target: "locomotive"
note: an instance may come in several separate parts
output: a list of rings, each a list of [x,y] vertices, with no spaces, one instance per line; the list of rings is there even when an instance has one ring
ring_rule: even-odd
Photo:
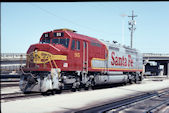
[[[54,92],[60,92],[64,89],[70,89],[75,92],[77,89],[82,88],[86,89],[100,85],[103,85],[119,83],[131,83],[135,82],[142,81],[143,63],[143,59],[142,55],[138,50],[131,48],[127,46],[121,45],[114,42],[111,43],[106,41],[79,34],[75,30],[67,29],[58,29],[48,32],[44,32],[41,37],[39,43],[30,46],[27,52],[26,65],[23,67],[21,69],[23,73],[20,79],[20,87],[21,91],[25,93],[32,92],[39,92],[44,93],[49,91]]]

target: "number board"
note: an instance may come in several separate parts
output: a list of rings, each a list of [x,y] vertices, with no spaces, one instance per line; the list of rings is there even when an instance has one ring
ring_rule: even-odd
[[[64,35],[64,33],[62,32],[55,32],[54,35],[54,37],[63,37]]]
[[[45,33],[43,36],[44,38],[48,38],[49,37],[49,33]]]

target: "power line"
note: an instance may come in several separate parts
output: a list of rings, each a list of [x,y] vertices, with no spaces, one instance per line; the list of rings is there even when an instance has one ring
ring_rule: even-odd
[[[64,18],[60,16],[57,16],[56,14],[49,11],[43,8],[39,7],[39,6],[32,3],[29,5],[31,5],[36,8],[37,8],[46,13],[56,17],[59,19],[62,19],[60,20],[65,21],[69,23],[73,24],[77,26],[80,26],[88,30],[91,29],[90,31],[93,30],[93,31],[97,31],[97,33],[99,33],[103,35],[103,31],[104,32],[106,31],[100,30],[102,31],[98,30],[97,30],[87,26],[85,26],[81,24],[76,23],[70,20]],[[109,33],[111,32],[106,32],[107,35],[108,34],[113,35]]]
[[[53,16],[57,16],[55,17],[60,18],[65,21],[70,23],[78,25],[79,24],[75,23],[74,22],[64,18],[56,15],[56,14],[49,11],[43,8],[39,7],[40,6],[33,4],[29,4],[35,7],[36,8],[38,8],[42,11],[47,12],[45,13],[49,14]]]

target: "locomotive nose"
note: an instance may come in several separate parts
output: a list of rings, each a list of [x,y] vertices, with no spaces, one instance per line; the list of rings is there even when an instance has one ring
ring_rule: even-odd
[[[67,60],[67,54],[68,52],[61,47],[54,46],[50,44],[34,44],[36,45],[32,45],[29,49],[27,53],[29,54],[30,57],[31,55],[30,60],[34,63],[39,64],[51,62],[49,61],[54,60]]]

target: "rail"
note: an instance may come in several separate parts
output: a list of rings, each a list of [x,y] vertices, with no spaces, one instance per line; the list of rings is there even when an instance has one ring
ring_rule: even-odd
[[[101,105],[94,107],[82,110],[79,110],[74,113],[82,113],[80,112],[87,113],[112,113],[122,111],[126,109],[132,108],[134,106],[139,106],[142,101],[145,105],[145,101],[157,101],[161,103],[155,104],[153,102],[153,106],[148,109],[144,109],[145,113],[149,113],[153,110],[154,110],[158,107],[163,106],[161,105],[165,104],[169,102],[169,100],[167,98],[164,103],[164,100],[162,103],[160,100],[164,99],[165,95],[167,95],[166,99],[169,95],[166,94],[169,94],[169,89],[163,89],[163,90],[151,92],[149,92],[135,96],[124,98],[126,99],[122,99],[115,101],[113,101],[109,103],[102,105]]]
[[[41,93],[35,93],[27,94],[23,94],[22,92],[18,92],[16,93],[2,94],[1,95],[1,102],[4,102],[16,100],[24,98],[24,99],[27,98],[32,97],[30,98],[35,97],[40,97],[41,96],[42,97]]]

